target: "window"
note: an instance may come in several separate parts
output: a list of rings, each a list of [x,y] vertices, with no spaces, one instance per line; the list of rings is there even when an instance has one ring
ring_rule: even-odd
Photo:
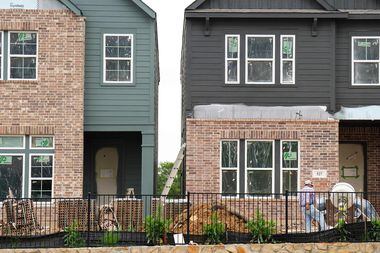
[[[240,36],[238,35],[226,35],[225,47],[225,82],[228,84],[239,84],[240,82]]]
[[[273,141],[247,141],[246,144],[246,193],[272,193],[274,188],[273,181],[274,162]]]
[[[23,197],[23,184],[24,158],[24,154],[0,154],[0,199],[5,199],[9,194],[9,190],[11,190],[13,194],[17,199]]]
[[[31,142],[30,140],[31,145],[30,148],[33,149],[54,149],[54,138],[51,136],[31,136]]]
[[[133,35],[128,35],[106,34],[104,37],[104,83],[133,83]]]
[[[379,85],[379,69],[380,59],[379,54],[380,50],[379,43],[380,37],[353,37],[352,40],[352,85]]]
[[[246,35],[246,83],[251,84],[275,84],[275,35]]]
[[[295,36],[293,35],[282,35],[281,38],[281,84],[294,84],[295,82]]]
[[[238,174],[239,152],[239,141],[221,141],[221,176],[222,180],[221,189],[224,196],[236,196],[238,192]]]
[[[9,32],[9,59],[8,63],[9,75],[9,79],[13,79],[36,80],[37,78],[37,33],[33,32]]]
[[[3,33],[4,32],[0,31],[0,80],[3,80]]]
[[[0,148],[3,149],[24,149],[24,137],[22,136],[0,136]]]
[[[30,168],[31,168],[30,173],[30,196],[33,198],[38,198],[42,199],[47,198],[52,198],[52,188],[53,166],[53,155],[47,155],[43,154],[41,155],[31,155],[30,162],[31,163]]]
[[[282,192],[287,192],[285,191],[294,192],[299,191],[299,141],[282,141],[281,144],[282,153],[281,157],[282,157],[281,162]]]

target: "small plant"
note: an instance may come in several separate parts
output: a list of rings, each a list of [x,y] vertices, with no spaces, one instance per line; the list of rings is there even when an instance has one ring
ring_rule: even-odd
[[[339,236],[339,240],[340,242],[344,242],[348,241],[348,236],[349,238],[350,233],[347,229],[346,227],[346,223],[344,219],[339,219],[336,228],[338,232]]]
[[[72,224],[64,229],[65,235],[63,238],[64,242],[65,247],[76,248],[85,246],[85,242],[78,231],[78,225],[77,221],[74,221]]]
[[[254,219],[247,222],[247,225],[246,225],[252,236],[252,242],[263,243],[273,242],[273,238],[272,237],[275,232],[276,224],[275,222],[271,220],[267,221],[264,219],[263,213],[262,215],[257,209],[256,215]]]
[[[371,227],[368,233],[368,238],[370,241],[379,242],[380,240],[380,220],[378,219],[371,221]]]
[[[103,236],[102,240],[102,244],[105,246],[113,246],[117,245],[120,240],[120,235],[118,231],[107,231]]]
[[[221,222],[219,221],[216,213],[213,213],[211,217],[211,223],[209,224],[204,225],[203,229],[204,231],[204,235],[207,237],[206,242],[208,244],[217,244],[222,243],[223,240],[225,236],[225,225]]]
[[[145,219],[144,226],[146,234],[148,244],[155,245],[162,245],[164,242],[166,238],[169,227],[171,223],[171,221],[162,217],[161,216],[161,210],[159,209],[156,213],[156,214],[151,216],[147,216]]]

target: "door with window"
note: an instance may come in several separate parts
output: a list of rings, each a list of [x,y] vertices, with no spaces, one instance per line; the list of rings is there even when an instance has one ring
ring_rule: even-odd
[[[364,183],[366,170],[365,169],[365,160],[364,145],[361,143],[340,143],[340,182],[348,183],[354,187],[356,192],[365,192],[365,185]]]

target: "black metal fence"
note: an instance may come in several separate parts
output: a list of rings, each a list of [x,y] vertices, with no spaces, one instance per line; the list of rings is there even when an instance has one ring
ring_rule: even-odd
[[[380,219],[376,210],[380,210],[380,193],[345,193],[317,192],[312,194],[308,192],[287,192],[283,194],[245,194],[230,195],[207,193],[188,193],[182,196],[161,196],[147,195],[131,196],[89,195],[84,198],[58,198],[38,200],[30,199],[5,199],[0,204],[0,248],[41,248],[64,247],[91,247],[156,244],[185,244],[191,242],[202,244],[210,241],[206,232],[210,229],[219,228],[220,240],[225,243],[248,243],[265,229],[273,235],[268,241],[283,242],[356,241],[378,240],[375,235],[380,234],[380,224],[376,223]]]

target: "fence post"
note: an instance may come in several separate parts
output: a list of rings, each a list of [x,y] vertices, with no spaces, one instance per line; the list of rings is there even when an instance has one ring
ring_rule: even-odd
[[[91,218],[91,192],[89,192],[87,198],[87,206],[88,204],[87,209],[88,209],[87,212],[87,234],[86,243],[87,247],[90,247],[90,234]]]
[[[288,209],[289,205],[288,207],[289,194],[288,190],[286,190],[285,195],[285,229],[286,229],[285,233],[288,234],[288,228],[289,226],[288,221],[289,215],[288,211],[289,207]]]
[[[186,230],[187,236],[186,234],[187,243],[190,243],[190,192],[187,192],[187,232]]]

